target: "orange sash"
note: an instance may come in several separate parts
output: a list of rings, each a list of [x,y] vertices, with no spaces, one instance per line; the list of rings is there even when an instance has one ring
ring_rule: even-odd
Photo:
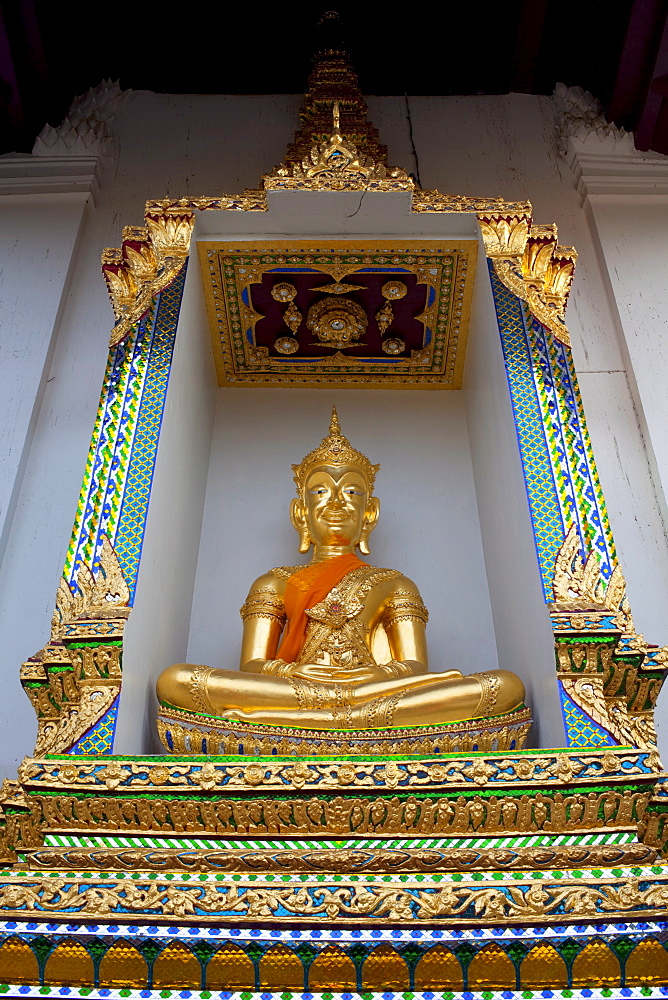
[[[308,565],[294,573],[287,581],[284,598],[284,605],[288,623],[276,655],[288,663],[295,662],[302,647],[308,623],[306,609],[313,607],[326,597],[333,588],[350,572],[360,566],[367,565],[354,554],[345,554],[335,558]]]

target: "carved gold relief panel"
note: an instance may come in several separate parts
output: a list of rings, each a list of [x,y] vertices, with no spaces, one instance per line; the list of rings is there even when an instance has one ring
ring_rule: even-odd
[[[399,244],[376,240],[372,243],[346,242],[237,243],[200,242],[200,257],[219,385],[356,386],[391,388],[461,388],[477,247],[476,241],[439,242],[409,241]]]

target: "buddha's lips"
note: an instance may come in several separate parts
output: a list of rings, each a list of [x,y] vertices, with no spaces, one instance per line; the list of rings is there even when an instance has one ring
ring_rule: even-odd
[[[323,520],[329,523],[339,523],[350,519],[351,515],[345,511],[334,511],[326,510],[322,515]]]

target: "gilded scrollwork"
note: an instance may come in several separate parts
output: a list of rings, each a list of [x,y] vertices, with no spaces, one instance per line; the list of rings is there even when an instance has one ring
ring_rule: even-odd
[[[564,691],[594,722],[606,729],[618,743],[657,751],[653,712],[668,664],[668,648],[651,647],[635,629],[626,594],[626,586],[621,568],[617,563],[608,581],[602,579],[599,558],[595,552],[584,553],[576,525],[572,525],[555,560],[551,609],[555,628],[557,671]],[[655,767],[661,766],[655,753]]]
[[[43,832],[109,830],[162,832],[168,834],[203,832],[227,836],[300,835],[325,835],[352,836],[376,834],[437,835],[552,833],[638,828],[654,786],[629,783],[603,791],[586,786],[577,791],[566,788],[537,792],[535,788],[519,789],[515,795],[501,788],[493,795],[452,793],[447,796],[411,794],[358,797],[330,792],[325,797],[315,796],[238,798],[218,795],[203,804],[198,798],[140,795],[120,798],[113,794],[78,795],[64,792],[56,796],[31,790],[29,797],[33,814]],[[258,784],[262,782],[262,773],[258,770]]]
[[[525,214],[531,215],[532,207],[530,202],[509,202],[500,197],[474,197],[459,195],[444,194],[436,190],[417,189],[413,192],[412,201],[412,211],[422,213],[469,213],[474,214],[481,213],[487,216],[497,215],[502,216],[513,216]]]
[[[322,759],[278,761],[272,759],[227,761],[214,758],[204,761],[172,758],[168,764],[148,758],[138,760],[115,758],[107,759],[103,767],[96,759],[74,756],[59,762],[48,759],[26,758],[20,766],[19,777],[22,787],[31,792],[43,789],[78,792],[121,789],[126,792],[154,791],[180,794],[214,789],[239,790],[260,785],[278,791],[294,789],[326,790],[343,786],[353,789],[396,789],[452,791],[498,786],[506,788],[536,785],[547,788],[566,782],[571,786],[603,781],[608,785],[633,779],[653,784],[655,765],[653,753],[619,749],[614,750],[555,752],[538,752],[534,755],[495,755],[486,759],[471,757],[420,760],[395,758],[388,762],[361,758],[344,762]]]
[[[587,609],[603,609],[613,612],[619,616],[617,623],[624,630],[629,622],[630,611],[626,597],[626,585],[621,568],[617,563],[607,584],[601,577],[599,556],[592,551],[583,560],[582,547],[576,524],[572,524],[556,557],[553,580],[554,609],[574,613],[581,612]]]
[[[416,754],[423,757],[444,752],[463,753],[476,749],[480,751],[504,751],[522,748],[530,728],[530,709],[520,709],[484,722],[484,728],[475,719],[454,724],[445,731],[443,726],[398,728],[357,732],[311,730],[256,724],[252,727],[226,719],[206,718],[181,710],[162,707],[157,722],[158,732],[163,746],[174,754],[204,753],[225,755],[243,753],[255,756],[299,756],[356,755]]]
[[[147,207],[144,227],[125,227],[121,250],[105,249],[102,256],[102,266],[116,318],[110,341],[112,348],[128,335],[132,327],[149,308],[157,295],[173,281],[180,271],[189,253],[190,242],[194,221],[192,209],[169,205],[154,211]]]
[[[21,682],[39,719],[35,754],[63,752],[73,746],[110,709],[120,690],[121,674],[121,644],[125,623],[129,614],[129,591],[116,555],[108,538],[103,536],[94,573],[86,564],[80,567],[73,586],[63,578],[59,584],[49,643],[21,668]]]
[[[479,211],[478,219],[485,248],[499,278],[507,288],[528,304],[531,311],[541,323],[550,329],[561,343],[570,345],[570,336],[563,321],[569,292],[572,282],[577,254],[574,248],[559,245],[556,226],[533,226],[530,205],[524,209],[508,213],[501,211]]]
[[[47,878],[32,874],[8,878],[0,887],[0,912],[7,916],[68,913],[86,913],[101,917],[116,917],[122,914],[162,916],[222,921],[245,919],[257,922],[316,917],[320,923],[374,918],[374,923],[435,921],[449,924],[470,918],[493,923],[521,923],[538,918],[549,923],[595,916],[644,918],[665,915],[668,899],[668,884],[644,869],[635,869],[639,874],[578,880],[522,879],[515,884],[449,883],[439,886],[360,883],[349,880],[332,885],[322,882],[280,886],[241,882],[191,884],[142,879],[125,880],[60,877]]]
[[[65,579],[61,578],[56,597],[56,608],[52,621],[52,641],[63,637],[65,625],[84,619],[106,619],[111,618],[126,619],[129,614],[129,591],[118,560],[108,537],[103,535],[98,558],[99,567],[95,574],[85,565],[81,566],[76,578],[76,584],[73,588]]]
[[[0,788],[0,863],[10,864],[16,860],[19,851],[38,848],[43,842],[40,829],[36,821],[30,801],[17,781],[4,779]]]

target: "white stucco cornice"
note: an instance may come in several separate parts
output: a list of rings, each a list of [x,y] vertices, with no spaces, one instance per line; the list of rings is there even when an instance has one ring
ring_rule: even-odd
[[[627,198],[639,197],[668,199],[668,157],[660,155],[645,155],[635,150],[631,153],[599,144],[605,148],[595,149],[577,140],[569,139],[565,158],[576,178],[578,190],[583,198],[601,196]]]
[[[99,157],[91,156],[36,156],[28,154],[8,154],[0,157],[0,196],[52,195],[78,195],[95,199],[98,188]]]
[[[601,103],[579,87],[566,88],[563,84],[557,84],[554,95],[560,153],[575,175],[578,190],[584,199],[594,197],[643,198],[668,198],[668,157],[657,153],[643,153],[635,148],[632,134],[605,120]]]

